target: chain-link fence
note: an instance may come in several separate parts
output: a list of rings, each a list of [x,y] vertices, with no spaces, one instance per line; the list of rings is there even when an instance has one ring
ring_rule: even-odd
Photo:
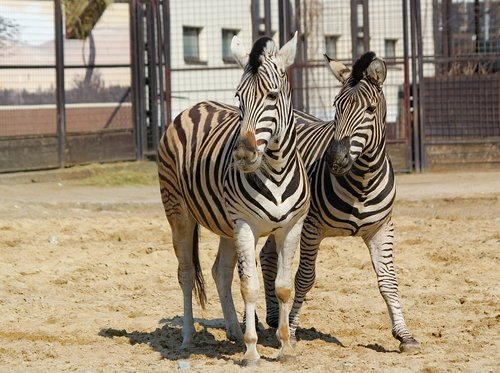
[[[154,156],[159,137],[169,120],[190,105],[203,100],[214,100],[237,105],[234,93],[242,72],[231,57],[230,44],[233,35],[238,35],[248,49],[259,35],[271,36],[281,45],[299,30],[298,56],[291,72],[295,107],[328,121],[334,117],[333,100],[340,86],[324,64],[323,53],[350,65],[363,51],[371,50],[387,61],[388,73],[384,88],[387,104],[387,130],[388,150],[397,170],[480,165],[497,167],[500,162],[500,0],[224,0],[132,0],[128,1],[94,0],[0,0],[0,170],[39,168],[86,162],[131,159]],[[63,54],[58,58],[55,5],[62,2]],[[57,78],[61,71],[61,59],[64,76],[63,90]],[[56,150],[59,145],[63,151],[62,161]]]
[[[57,61],[56,35],[57,15],[54,1],[18,0],[1,0],[0,5],[0,112],[0,170],[6,171],[10,170],[53,167],[60,165],[135,158],[130,92],[129,6],[127,2],[110,2],[100,13],[89,7],[72,7],[86,2],[66,1],[63,29],[63,55]],[[58,147],[61,141],[61,135],[58,131],[58,118],[61,114],[64,109],[64,160],[58,158]],[[86,16],[96,18],[95,26],[89,31],[81,35],[76,32]],[[58,69],[62,70],[64,79],[60,84],[56,78]],[[79,16],[72,23],[69,13]]]

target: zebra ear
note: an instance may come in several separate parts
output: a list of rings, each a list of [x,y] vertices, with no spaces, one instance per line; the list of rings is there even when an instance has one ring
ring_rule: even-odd
[[[292,39],[287,42],[279,51],[277,56],[282,68],[285,70],[291,65],[292,65],[295,59],[297,46],[297,36],[298,32],[296,31]]]
[[[350,76],[351,74],[351,70],[346,66],[339,61],[330,58],[328,55],[324,54],[324,55],[327,65],[340,83],[344,84]]]
[[[238,64],[243,68],[245,68],[249,58],[249,54],[246,50],[239,38],[235,35],[234,34],[231,44],[231,49],[233,56]]]
[[[386,78],[387,70],[385,62],[379,58],[375,58],[370,64],[366,70],[366,74],[369,80],[373,83],[379,86],[382,86]]]

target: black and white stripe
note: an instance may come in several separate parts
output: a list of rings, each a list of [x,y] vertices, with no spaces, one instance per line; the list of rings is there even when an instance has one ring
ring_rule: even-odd
[[[387,305],[393,326],[392,333],[400,342],[401,351],[417,350],[419,345],[407,328],[401,309],[398,293],[398,287],[393,264],[393,243],[394,233],[391,214],[395,196],[394,172],[386,152],[386,104],[382,88],[386,73],[385,63],[369,51],[355,63],[352,71],[340,62],[328,59],[329,67],[343,85],[335,100],[336,111],[334,121],[322,122],[313,117],[297,113],[297,123],[298,147],[304,159],[311,186],[311,207],[303,228],[300,247],[300,263],[295,279],[295,295],[294,304],[290,315],[292,335],[299,324],[299,313],[306,294],[312,287],[316,277],[315,264],[320,243],[325,237],[346,236],[361,236],[368,247],[377,277],[379,289]],[[274,240],[270,238],[262,250],[260,256],[266,292],[267,318],[268,325],[275,326],[277,315],[273,284],[277,259],[274,253]]]
[[[276,272],[275,286],[279,305],[279,326],[277,335],[281,343],[280,358],[292,353],[288,323],[290,309],[292,285],[291,267],[294,253],[299,244],[302,226],[309,207],[310,191],[306,171],[301,158],[296,149],[296,130],[294,126],[290,87],[285,69],[294,61],[297,40],[296,36],[278,51],[271,38],[258,39],[248,55],[237,38],[233,39],[232,50],[236,59],[245,70],[236,92],[240,102],[239,111],[235,111],[234,107],[210,101],[199,103],[179,114],[167,128],[159,147],[158,162],[161,196],[172,231],[174,249],[179,262],[178,277],[184,296],[183,348],[190,345],[194,331],[191,296],[194,287],[202,306],[205,300],[203,280],[198,260],[197,235],[198,223],[221,237],[218,255],[212,270],[221,301],[228,337],[232,339],[244,339],[246,345],[245,362],[251,363],[260,359],[256,349],[257,335],[253,318],[247,321],[244,336],[239,326],[230,289],[235,265],[238,260],[242,294],[247,314],[254,314],[259,285],[256,267],[255,245],[259,237],[273,234],[276,238],[276,248],[281,263]]]

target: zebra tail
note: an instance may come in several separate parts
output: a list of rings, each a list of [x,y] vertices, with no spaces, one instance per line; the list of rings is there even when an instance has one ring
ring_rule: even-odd
[[[200,225],[196,224],[193,235],[193,262],[195,269],[195,282],[194,291],[200,305],[204,310],[207,300],[205,289],[205,283],[200,263],[199,256],[199,226]]]

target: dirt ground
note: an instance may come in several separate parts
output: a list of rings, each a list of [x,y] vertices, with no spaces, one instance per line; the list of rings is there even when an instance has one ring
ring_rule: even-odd
[[[319,253],[317,282],[303,307],[302,328],[297,332],[296,361],[289,363],[276,362],[278,344],[273,331],[267,328],[259,333],[258,349],[262,357],[259,367],[245,368],[240,365],[244,347],[225,340],[221,310],[210,271],[216,253],[217,237],[203,229],[201,243],[202,266],[207,284],[209,304],[205,311],[195,304],[196,346],[187,357],[177,351],[181,341],[182,299],[177,279],[177,262],[171,245],[170,230],[162,209],[158,189],[154,183],[99,186],[85,178],[59,180],[61,172],[44,173],[44,182],[37,182],[37,172],[14,177],[0,176],[0,372],[167,372],[175,370],[214,372],[250,371],[255,372],[301,371],[322,372],[498,372],[500,368],[500,266],[500,171],[414,174],[397,175],[398,195],[394,216],[396,229],[395,262],[404,314],[409,328],[422,345],[421,352],[409,355],[398,353],[398,341],[391,337],[389,317],[377,287],[367,250],[358,238],[333,238],[323,241]],[[232,290],[241,317],[243,309],[238,280],[236,276]],[[261,290],[258,312],[264,321],[264,295]]]

